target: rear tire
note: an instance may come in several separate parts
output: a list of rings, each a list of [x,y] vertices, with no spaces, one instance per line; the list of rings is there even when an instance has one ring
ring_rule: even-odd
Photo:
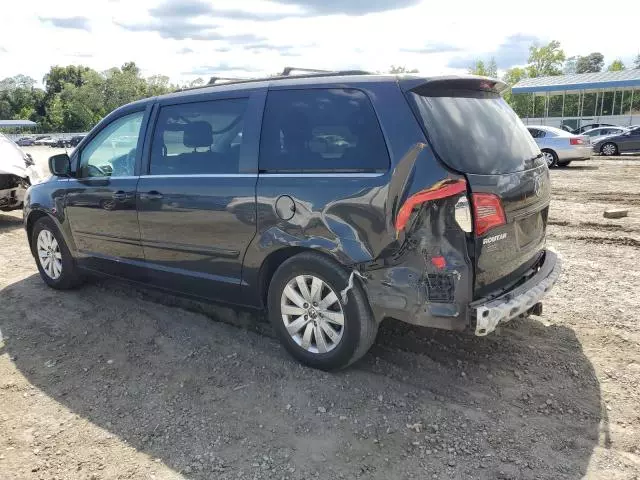
[[[548,168],[553,168],[557,166],[558,164],[558,159],[557,155],[553,150],[545,149],[546,150],[542,150],[545,160],[547,164]]]
[[[353,286],[347,293],[347,302],[343,303],[340,292],[347,287],[350,273],[331,259],[314,252],[307,252],[296,255],[285,261],[276,271],[269,286],[268,297],[268,315],[278,338],[290,354],[303,364],[322,370],[333,370],[346,367],[363,356],[375,341],[378,325],[371,312],[366,295],[358,279],[354,277]]]
[[[618,155],[618,148],[616,144],[611,142],[609,142],[602,145],[601,149],[601,153],[606,156],[613,156]]]
[[[53,221],[49,218],[44,217],[37,220],[33,228],[31,245],[39,273],[46,284],[53,288],[63,290],[75,288],[81,284],[83,279],[67,246],[61,234]]]

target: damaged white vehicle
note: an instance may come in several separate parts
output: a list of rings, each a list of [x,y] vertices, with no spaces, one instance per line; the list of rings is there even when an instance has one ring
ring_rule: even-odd
[[[22,208],[23,204],[24,196],[28,187],[33,183],[37,183],[35,176],[34,163],[30,155],[26,153],[10,139],[0,133],[0,211],[9,211]]]

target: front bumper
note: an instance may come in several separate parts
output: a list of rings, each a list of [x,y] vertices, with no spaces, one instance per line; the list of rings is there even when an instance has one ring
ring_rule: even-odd
[[[554,252],[547,250],[542,264],[534,276],[518,287],[496,298],[479,300],[469,305],[469,313],[475,320],[475,335],[484,336],[495,330],[500,323],[504,323],[530,311],[554,285],[558,279],[561,272],[561,261]]]

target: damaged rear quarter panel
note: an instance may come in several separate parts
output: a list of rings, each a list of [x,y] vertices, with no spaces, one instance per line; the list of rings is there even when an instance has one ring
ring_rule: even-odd
[[[467,237],[454,220],[455,204],[460,195],[426,204],[413,214],[412,225],[399,248],[365,270],[365,285],[374,314],[378,320],[389,317],[417,325],[457,330],[464,330],[468,324],[467,305],[472,295],[473,273],[467,250]],[[444,268],[440,261],[441,256],[444,260]]]
[[[248,298],[260,303],[260,270],[266,258],[281,249],[295,247],[319,251],[332,257],[350,270],[357,269],[368,278],[364,283],[375,316],[380,320],[386,315],[422,325],[436,325],[445,328],[461,328],[466,321],[463,305],[470,286],[470,274],[465,235],[457,225],[449,225],[447,217],[453,222],[453,206],[456,200],[439,202],[416,210],[422,220],[409,219],[413,229],[398,235],[395,228],[395,218],[404,201],[411,195],[456,177],[440,164],[427,143],[424,135],[398,85],[394,83],[364,83],[356,88],[365,92],[373,104],[389,152],[390,168],[385,174],[333,174],[325,175],[303,174],[279,175],[259,174],[256,196],[256,236],[247,249],[243,266],[243,284]],[[291,218],[284,220],[277,214],[276,201],[283,195],[290,197],[296,209]],[[448,264],[443,271],[438,271],[430,262],[430,256],[444,255]],[[454,302],[432,302],[428,298],[449,299],[452,295]],[[328,84],[325,88],[341,88],[340,84]]]

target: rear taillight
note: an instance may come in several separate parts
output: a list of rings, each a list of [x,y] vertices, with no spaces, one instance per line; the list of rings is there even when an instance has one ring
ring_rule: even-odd
[[[473,193],[472,198],[474,213],[475,230],[476,236],[481,236],[488,231],[494,228],[505,224],[506,222],[504,211],[500,199],[497,195],[489,193]]]
[[[580,138],[570,138],[570,144],[573,145],[583,145],[585,142]]]
[[[404,229],[414,209],[429,201],[434,201],[453,196],[466,192],[467,188],[466,180],[462,179],[454,180],[449,179],[439,182],[430,188],[419,192],[411,196],[407,199],[399,210],[395,220],[396,236]]]

